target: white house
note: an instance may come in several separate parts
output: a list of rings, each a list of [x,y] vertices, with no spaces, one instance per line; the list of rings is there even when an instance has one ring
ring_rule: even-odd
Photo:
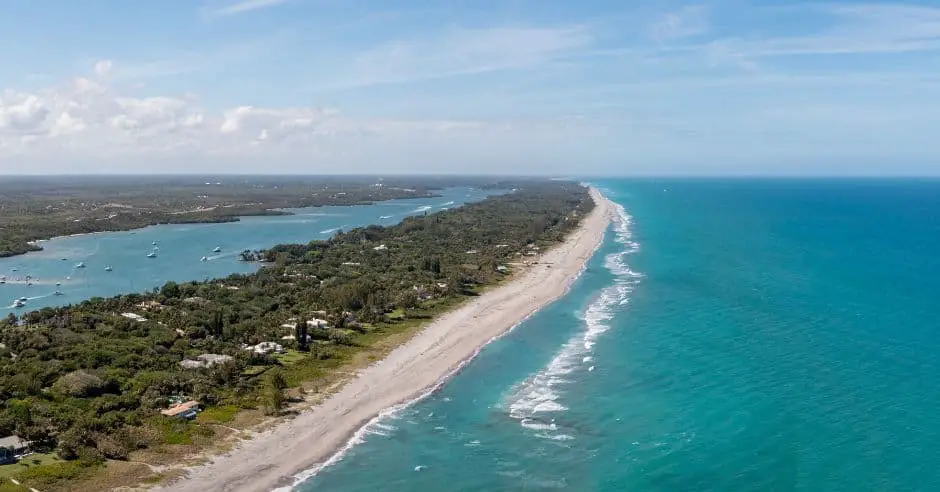
[[[140,315],[133,313],[128,313],[122,313],[121,316],[138,322],[143,322],[147,321],[147,319]]]
[[[262,342],[256,345],[243,347],[245,350],[253,352],[257,354],[280,353],[284,353],[284,349],[282,345],[274,342]]]

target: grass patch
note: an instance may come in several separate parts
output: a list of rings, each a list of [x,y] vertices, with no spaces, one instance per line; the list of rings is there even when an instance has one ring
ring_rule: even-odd
[[[196,421],[202,423],[226,423],[234,420],[239,408],[233,405],[223,405],[225,406],[210,407],[205,409],[197,416]]]
[[[150,424],[157,432],[164,444],[173,445],[189,445],[193,443],[193,437],[194,427],[190,422],[180,419],[161,417],[150,419]]]
[[[285,353],[276,355],[276,359],[283,365],[291,365],[307,357],[307,354],[301,352],[294,349],[288,349]]]
[[[269,367],[265,366],[256,365],[254,366],[250,366],[246,368],[246,369],[242,371],[242,375],[251,377],[252,376],[257,376],[265,372]]]
[[[57,462],[62,462],[52,453],[35,453],[20,459],[17,463],[13,464],[0,465],[0,479],[6,479],[14,476],[33,467],[49,464]]]
[[[21,482],[37,488],[48,488],[64,482],[78,479],[87,475],[100,465],[78,461],[57,461],[44,464],[36,465],[18,473],[13,477]]]
[[[398,308],[391,312],[386,315],[389,319],[394,320],[402,320],[406,317],[404,309]]]
[[[27,492],[28,488],[22,485],[16,485],[9,481],[5,479],[0,479],[0,492]]]

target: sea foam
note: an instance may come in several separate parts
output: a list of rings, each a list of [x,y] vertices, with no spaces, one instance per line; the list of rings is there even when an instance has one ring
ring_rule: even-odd
[[[613,224],[614,240],[624,246],[618,251],[607,255],[604,262],[605,268],[615,276],[614,282],[600,291],[581,316],[585,328],[567,342],[545,368],[513,388],[507,401],[509,417],[519,421],[521,426],[536,432],[535,437],[556,440],[574,439],[572,435],[555,432],[559,430],[552,419],[546,419],[547,415],[567,410],[562,401],[563,387],[570,382],[569,376],[576,371],[592,372],[595,367],[593,351],[599,337],[610,328],[610,320],[614,317],[616,308],[626,304],[641,275],[630,269],[626,261],[627,257],[639,250],[639,245],[632,238],[632,218],[621,205],[616,205],[617,215]]]

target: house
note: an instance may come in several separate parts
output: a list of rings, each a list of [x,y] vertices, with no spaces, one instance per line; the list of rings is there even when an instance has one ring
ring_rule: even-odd
[[[274,342],[262,342],[258,344],[253,346],[247,346],[243,347],[245,350],[253,352],[257,354],[280,353],[284,353],[285,351],[282,345]]]
[[[17,436],[13,435],[8,437],[0,438],[0,464],[6,464],[15,463],[18,457],[25,455],[28,452],[29,442],[24,440]]]
[[[144,322],[148,320],[144,317],[140,315],[133,313],[128,313],[123,313],[120,315],[133,321],[140,322]]]
[[[145,301],[138,304],[136,306],[144,310],[160,310],[164,308],[163,304],[153,300]]]
[[[496,268],[497,271],[503,273],[507,272],[509,268],[504,265],[498,265]]]
[[[309,328],[317,329],[320,328],[327,328],[329,325],[328,321],[323,319],[318,318],[314,318],[305,322]]]
[[[292,341],[296,340],[296,336],[294,335],[288,335],[281,337],[281,340],[288,341]],[[306,335],[306,340],[309,344],[313,339],[313,338],[310,334]]]
[[[180,364],[183,368],[190,369],[195,369],[205,367],[210,367],[214,365],[224,363],[232,360],[232,356],[207,353],[199,355],[196,359],[187,359],[180,362]]]
[[[168,417],[175,418],[190,419],[195,418],[200,409],[198,401],[190,400],[175,405],[165,410],[161,411],[161,414]]]
[[[379,251],[386,250],[388,249],[386,245],[384,244],[382,244],[373,248],[375,251]]]

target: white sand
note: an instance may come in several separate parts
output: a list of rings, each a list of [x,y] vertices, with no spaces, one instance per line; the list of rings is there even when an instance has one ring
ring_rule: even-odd
[[[488,342],[507,331],[539,308],[563,295],[599,245],[614,213],[611,203],[597,192],[591,190],[597,207],[565,242],[543,254],[538,265],[531,267],[512,282],[488,292],[434,321],[412,339],[396,349],[384,360],[361,371],[358,376],[325,402],[243,443],[229,454],[217,457],[209,464],[188,470],[188,476],[161,489],[182,492],[231,491],[247,492],[268,491],[295,483],[294,475],[321,465],[342,449],[362,426],[386,409],[421,396],[458,368]]]

